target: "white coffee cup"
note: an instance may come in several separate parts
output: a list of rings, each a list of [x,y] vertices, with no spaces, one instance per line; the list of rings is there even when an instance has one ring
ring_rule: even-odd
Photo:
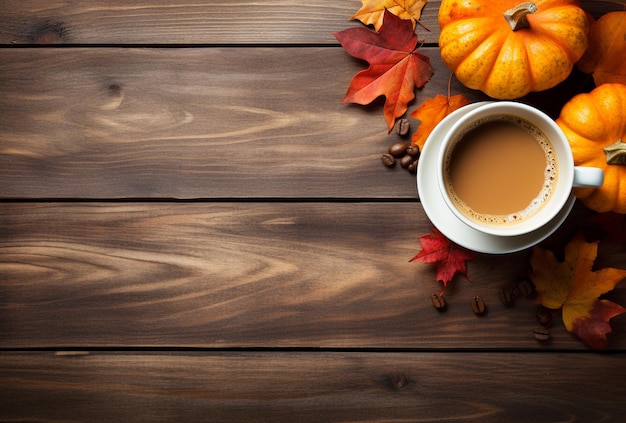
[[[474,108],[468,108],[467,114],[461,114],[439,141],[439,150],[436,157],[438,170],[436,178],[444,202],[457,218],[471,228],[486,234],[505,237],[524,235],[540,229],[549,223],[562,211],[571,195],[572,187],[596,187],[602,185],[604,176],[602,169],[589,167],[574,166],[573,155],[568,141],[554,120],[538,109],[522,103],[510,101],[496,101],[483,104]],[[484,121],[504,117],[527,123],[542,133],[551,145],[551,158],[555,160],[557,168],[551,175],[555,180],[551,180],[549,192],[544,194],[521,215],[515,212],[505,216],[484,217],[466,207],[464,212],[459,205],[459,200],[450,191],[447,175],[451,154],[465,132]]]

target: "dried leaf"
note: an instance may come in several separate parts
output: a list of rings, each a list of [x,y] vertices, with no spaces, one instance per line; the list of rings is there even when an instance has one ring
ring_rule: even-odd
[[[395,119],[405,113],[409,102],[413,100],[415,96],[414,90],[421,87],[429,80],[433,73],[429,58],[417,52],[418,39],[414,32],[410,21],[401,19],[385,10],[384,22],[379,33],[365,28],[352,28],[334,33],[344,49],[354,57],[365,60],[370,64],[368,69],[360,72],[353,78],[342,103],[368,104],[380,96],[385,96],[384,115],[387,121],[389,133],[393,128]]]
[[[437,124],[447,116],[454,111],[465,105],[469,104],[469,100],[464,96],[459,94],[449,97],[439,94],[435,97],[424,101],[410,116],[422,121],[417,130],[413,135],[411,144],[418,145],[422,150],[428,137]]]
[[[446,238],[443,234],[433,227],[434,235],[430,234],[424,235],[418,239],[422,248],[420,252],[409,261],[419,261],[436,264],[436,279],[443,283],[442,293],[457,272],[461,273],[469,280],[466,273],[466,261],[474,257],[475,253],[465,249],[455,244]]]
[[[587,243],[579,232],[565,247],[565,259],[561,262],[557,261],[553,253],[539,247],[534,247],[530,262],[532,269],[530,276],[535,285],[542,304],[549,309],[562,309],[562,317],[566,329],[577,336],[590,347],[596,349],[605,348],[608,342],[606,336],[611,330],[609,323],[610,319],[626,311],[626,309],[620,305],[604,299],[600,300],[600,296],[614,289],[617,283],[626,277],[626,270],[607,268],[595,271],[592,270],[597,253],[598,242]]]
[[[588,37],[589,41],[588,47],[585,53],[577,64],[578,68],[584,72],[593,74],[593,78],[596,86],[606,83],[619,83],[626,84],[626,11],[607,13],[591,24]]]
[[[361,0],[362,6],[356,14],[351,19],[355,19],[360,21],[366,25],[373,25],[376,31],[380,30],[383,24],[385,9],[393,14],[403,19],[410,20],[414,29],[421,16],[421,12],[427,1],[425,0]]]

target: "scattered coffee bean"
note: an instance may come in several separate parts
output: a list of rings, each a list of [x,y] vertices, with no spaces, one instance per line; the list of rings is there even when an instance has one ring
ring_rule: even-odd
[[[534,285],[530,280],[526,279],[522,279],[516,283],[516,289],[519,294],[528,297],[533,295],[535,291],[535,289]]]
[[[412,173],[416,173],[419,161],[417,160],[415,160],[407,166],[407,170],[411,172]]]
[[[420,153],[420,149],[418,145],[409,145],[407,148],[406,153],[414,157],[419,157]]]
[[[544,342],[549,340],[551,336],[550,331],[549,329],[543,327],[539,327],[534,329],[533,335],[536,340]]]
[[[416,160],[415,158],[407,154],[398,159],[401,166],[402,167],[406,169]]]
[[[500,300],[504,305],[508,307],[513,305],[514,303],[514,298],[510,288],[506,287],[501,287],[498,293],[498,296]]]
[[[552,312],[546,308],[542,307],[537,311],[536,317],[538,322],[544,327],[548,325],[552,322],[553,318]]]
[[[514,284],[511,289],[511,292],[514,299],[517,298],[521,297],[521,293],[520,293],[518,288],[516,284]]]
[[[410,123],[408,119],[400,119],[397,124],[396,129],[397,134],[401,136],[403,136],[407,135],[410,129]]]
[[[435,293],[431,295],[431,299],[434,307],[439,310],[441,311],[445,309],[447,305],[444,296],[437,293]]]
[[[394,157],[399,158],[405,155],[408,147],[409,145],[407,142],[403,141],[399,141],[394,143],[388,148],[388,153]]]
[[[483,299],[482,298],[478,296],[474,296],[471,301],[471,305],[473,312],[477,315],[482,315],[486,310],[486,306]]]
[[[386,153],[381,156],[381,160],[385,166],[386,166],[390,168],[395,166],[396,162],[395,158],[390,154]]]

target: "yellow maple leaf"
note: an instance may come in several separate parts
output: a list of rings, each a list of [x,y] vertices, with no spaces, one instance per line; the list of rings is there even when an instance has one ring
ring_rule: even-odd
[[[439,93],[436,97],[426,100],[414,111],[409,115],[421,121],[417,130],[413,135],[412,140],[412,144],[417,145],[422,149],[428,137],[437,124],[452,112],[463,106],[468,104],[469,100],[464,96],[460,94],[452,96],[445,96]]]
[[[552,252],[538,247],[534,247],[530,262],[532,269],[530,276],[540,297],[541,302],[545,307],[557,310],[562,308],[562,319],[567,330],[577,336],[591,348],[598,349],[606,347],[608,341],[606,336],[611,330],[609,323],[610,319],[626,311],[621,305],[604,299],[600,300],[600,296],[614,289],[617,283],[626,277],[626,270],[611,268],[604,268],[596,271],[592,271],[597,252],[598,242],[587,243],[581,234],[577,234],[565,247],[565,260],[558,262]]]
[[[361,0],[362,6],[351,19],[360,21],[366,25],[374,25],[375,30],[379,31],[383,23],[384,11],[387,10],[393,14],[403,19],[411,20],[414,29],[421,16],[421,12],[428,0]]]

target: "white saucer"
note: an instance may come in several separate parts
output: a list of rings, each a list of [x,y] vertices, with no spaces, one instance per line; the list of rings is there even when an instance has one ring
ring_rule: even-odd
[[[448,207],[444,201],[436,182],[437,173],[436,158],[440,141],[447,130],[462,113],[488,102],[473,103],[453,112],[441,121],[431,133],[421,153],[417,175],[417,184],[418,194],[426,214],[434,226],[450,240],[465,248],[482,253],[497,254],[516,252],[530,247],[542,241],[554,232],[563,222],[569,214],[575,202],[575,197],[571,195],[564,207],[554,219],[541,228],[527,234],[517,236],[505,237],[482,233],[460,221]]]

